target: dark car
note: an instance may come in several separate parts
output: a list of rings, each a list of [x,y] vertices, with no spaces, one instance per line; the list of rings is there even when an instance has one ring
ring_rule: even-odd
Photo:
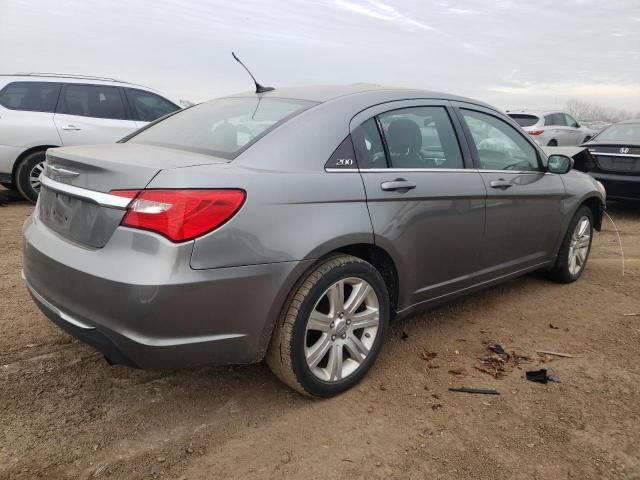
[[[591,175],[605,185],[608,198],[622,200],[640,200],[640,120],[632,120],[615,124],[606,128],[590,141],[581,146],[588,148],[594,163],[589,171]]]

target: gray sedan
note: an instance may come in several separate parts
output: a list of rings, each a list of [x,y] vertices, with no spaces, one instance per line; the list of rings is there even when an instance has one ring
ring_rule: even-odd
[[[293,388],[310,396],[326,397],[342,392],[361,380],[378,356],[391,319],[539,269],[562,282],[574,282],[585,269],[594,229],[600,229],[605,189],[592,177],[571,169],[572,159],[559,155],[548,157],[510,118],[482,102],[440,93],[360,86],[293,88],[221,98],[177,112],[113,145],[49,149],[37,207],[24,226],[24,274],[29,291],[41,310],[60,327],[103,352],[109,361],[142,368],[167,368],[266,361],[277,376]]]

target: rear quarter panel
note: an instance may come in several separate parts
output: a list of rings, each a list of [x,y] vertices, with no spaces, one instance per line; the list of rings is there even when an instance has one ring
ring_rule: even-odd
[[[19,147],[25,150],[29,148],[42,145],[51,146],[57,146],[62,144],[53,120],[54,113],[22,111],[13,110],[0,106],[0,145],[5,145],[15,147]]]
[[[246,201],[238,214],[220,228],[195,240],[190,266],[195,269],[205,269],[319,258],[328,252],[345,245],[356,243],[373,243],[372,229],[365,203],[363,183],[358,172],[334,174],[324,172],[264,171],[255,171],[227,166],[204,166],[184,169],[165,170],[158,175],[147,188],[241,188],[247,192]]]
[[[223,165],[208,165],[162,170],[146,188],[241,188],[247,192],[246,201],[239,213],[220,228],[196,240],[191,261],[192,268],[204,269],[275,262],[295,261],[318,258],[337,248],[354,243],[373,243],[373,234],[362,179],[357,171],[346,173],[328,173],[323,168],[333,152],[349,133],[350,107],[331,106],[329,102],[312,108],[272,131],[230,163]]]

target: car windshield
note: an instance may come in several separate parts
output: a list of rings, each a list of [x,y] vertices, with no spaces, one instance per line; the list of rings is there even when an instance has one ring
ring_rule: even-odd
[[[524,114],[508,114],[511,118],[517,122],[521,127],[527,127],[535,125],[539,119],[537,116]]]
[[[150,126],[127,140],[128,142],[155,145],[213,155],[228,159],[233,159],[252,144],[272,129],[315,104],[309,101],[290,99],[250,97],[239,97],[214,100],[193,106]]]
[[[631,143],[640,144],[640,123],[623,123],[610,126],[601,132],[596,138],[598,142],[608,142]]]

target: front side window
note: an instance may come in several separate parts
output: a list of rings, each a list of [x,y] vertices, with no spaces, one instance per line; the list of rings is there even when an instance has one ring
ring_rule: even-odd
[[[126,88],[125,91],[135,119],[146,122],[151,122],[157,119],[173,112],[179,109],[179,107],[166,99],[153,93],[141,90]]]
[[[379,118],[385,137],[390,157],[390,163],[392,168],[446,168],[459,169],[464,168],[462,156],[456,135],[450,119],[445,108],[437,106],[413,107],[395,110],[381,114]]]
[[[52,82],[14,82],[5,86],[0,93],[0,105],[6,108],[13,110],[41,112],[53,112],[57,102],[61,84]]]
[[[292,99],[247,97],[217,99],[196,105],[175,114],[141,131],[129,139],[128,142],[155,145],[217,156],[228,159],[235,158],[238,154],[278,125],[314,105],[314,102]]]
[[[127,119],[125,108],[119,91],[117,87],[98,85],[67,84],[63,91],[61,104],[57,112],[72,115],[107,119]]]
[[[539,170],[537,153],[534,147],[512,126],[494,116],[473,110],[461,109],[464,119],[470,131],[477,150],[481,169],[488,170],[504,170],[535,171]]]
[[[565,120],[567,125],[571,127],[577,128],[578,124],[577,122],[574,118],[567,114],[564,114]]]

